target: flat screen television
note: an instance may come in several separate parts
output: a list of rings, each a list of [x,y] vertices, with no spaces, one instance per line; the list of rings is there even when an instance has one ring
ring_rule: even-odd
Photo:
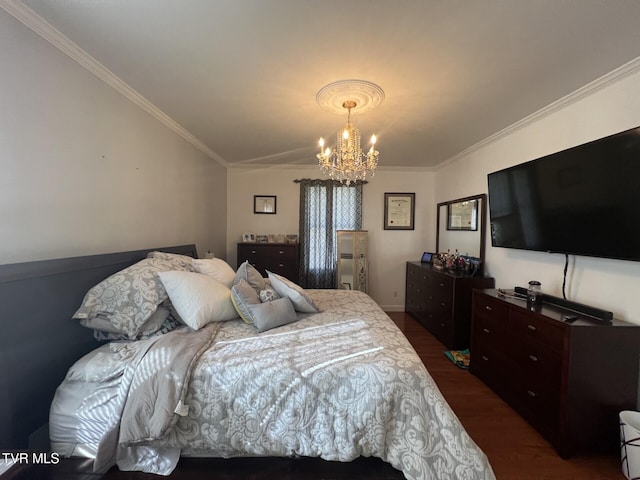
[[[640,127],[632,129],[489,174],[488,179],[488,195],[492,246],[609,258],[640,261]]]

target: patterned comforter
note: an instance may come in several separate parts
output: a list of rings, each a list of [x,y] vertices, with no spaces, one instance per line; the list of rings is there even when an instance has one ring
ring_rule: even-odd
[[[298,322],[259,334],[241,320],[219,323],[188,335],[197,336],[198,347],[183,341],[189,353],[186,359],[169,335],[161,342],[154,340],[111,344],[77,362],[59,389],[51,409],[51,435],[53,448],[64,454],[87,452],[96,457],[96,469],[104,469],[116,462],[122,470],[138,470],[167,475],[173,470],[180,456],[311,456],[336,461],[350,461],[360,456],[377,456],[402,471],[407,479],[495,479],[487,458],[467,434],[404,335],[370,297],[360,292],[341,290],[306,290],[323,312],[315,314],[301,314]],[[174,343],[176,352],[167,350]]]

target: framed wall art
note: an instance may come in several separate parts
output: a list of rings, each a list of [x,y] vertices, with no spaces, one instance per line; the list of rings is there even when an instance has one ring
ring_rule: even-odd
[[[264,195],[254,195],[254,214],[276,214],[276,196]]]
[[[384,230],[414,230],[415,206],[415,193],[384,193]]]

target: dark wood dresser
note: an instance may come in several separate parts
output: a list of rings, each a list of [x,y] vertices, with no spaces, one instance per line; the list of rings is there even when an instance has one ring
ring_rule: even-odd
[[[567,321],[565,316],[576,313],[546,304],[528,308],[525,300],[503,296],[496,289],[473,292],[473,315],[470,369],[537,429],[557,450],[562,457],[566,458],[578,452],[597,451],[617,452],[619,448],[619,411],[637,408],[640,344],[640,326],[617,320],[607,324],[578,315],[576,321]]]
[[[299,243],[237,243],[237,264],[238,266],[247,260],[266,277],[266,270],[281,275],[295,283],[299,282]]]
[[[494,279],[490,277],[478,276],[471,276],[465,273],[435,269],[432,265],[409,261],[406,267],[406,286],[405,311],[418,321],[424,326],[449,349],[463,349],[469,347],[470,340],[472,289],[477,288],[494,288]]]

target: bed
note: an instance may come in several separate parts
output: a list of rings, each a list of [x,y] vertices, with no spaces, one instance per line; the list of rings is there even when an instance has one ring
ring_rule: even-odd
[[[234,279],[214,276],[216,282],[230,284],[232,311],[218,301],[204,314],[225,320],[199,324],[201,305],[212,300],[192,300],[201,287],[184,280],[204,281],[207,272],[165,267],[159,275],[166,290],[171,317],[181,317],[181,322],[157,334],[115,340],[96,342],[94,332],[79,325],[90,290],[97,284],[148,257],[149,253],[161,251],[196,257],[193,245],[63,261],[66,280],[82,277],[61,296],[69,298],[65,309],[54,308],[66,317],[48,320],[63,323],[69,330],[55,338],[70,346],[68,354],[56,361],[46,386],[36,383],[50,408],[51,449],[61,454],[93,457],[95,471],[103,471],[116,464],[123,470],[137,470],[164,475],[170,474],[181,457],[319,457],[326,460],[347,462],[359,457],[378,457],[402,471],[407,479],[452,478],[489,480],[495,478],[485,455],[467,434],[403,334],[369,296],[354,290],[305,290],[276,275],[255,289],[257,280],[248,265],[234,273]],[[9,447],[25,447],[16,443],[43,418],[42,413],[27,424],[13,424]],[[247,302],[238,286],[247,283],[259,297],[258,303]],[[7,418],[21,416],[19,402],[1,404]],[[119,263],[106,260],[120,254]]]

